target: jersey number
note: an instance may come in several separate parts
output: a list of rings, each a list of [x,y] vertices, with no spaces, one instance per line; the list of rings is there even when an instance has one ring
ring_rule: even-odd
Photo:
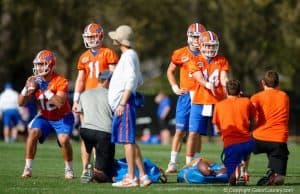
[[[215,87],[219,87],[218,86],[220,82],[219,77],[220,72],[219,69],[214,70],[211,74],[212,75],[208,76],[208,72],[206,68],[203,72],[204,79],[209,82],[214,84]]]
[[[91,78],[95,78],[96,76],[96,79],[99,74],[99,63],[97,60],[94,64],[94,62],[90,62],[88,65],[89,69],[89,77]]]
[[[47,101],[42,93],[39,97],[39,100],[41,105],[41,109],[49,111],[55,110],[56,108],[57,107],[49,102],[51,101]]]

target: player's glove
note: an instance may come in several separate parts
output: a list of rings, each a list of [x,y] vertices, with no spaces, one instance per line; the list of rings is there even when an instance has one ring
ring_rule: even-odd
[[[36,77],[35,81],[40,89],[43,91],[47,90],[49,84],[50,83],[46,81],[40,77]]]

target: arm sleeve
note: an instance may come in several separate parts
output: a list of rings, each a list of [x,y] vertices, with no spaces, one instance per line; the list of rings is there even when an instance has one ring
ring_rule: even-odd
[[[140,81],[140,76],[138,71],[135,66],[134,59],[132,57],[128,56],[127,56],[126,60],[128,64],[127,63],[126,75],[127,73],[127,78],[125,86],[125,89],[130,90],[135,90],[141,80]]]
[[[68,93],[68,80],[63,78],[59,80],[58,80],[56,85],[57,89],[57,91],[60,91]]]
[[[89,57],[88,56],[84,56],[84,55],[85,54],[81,55],[77,63],[77,70],[84,70],[85,68],[85,63],[82,62],[86,59],[85,58]]]
[[[222,64],[221,71],[229,71],[229,69],[230,69],[228,60],[224,57],[222,61]]]
[[[107,53],[107,57],[106,57],[108,65],[109,64],[117,64],[119,59],[117,54],[112,50],[109,49]]]

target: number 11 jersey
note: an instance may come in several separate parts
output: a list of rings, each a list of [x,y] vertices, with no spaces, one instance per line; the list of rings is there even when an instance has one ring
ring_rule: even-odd
[[[98,83],[98,75],[101,71],[105,70],[109,70],[109,65],[112,64],[117,64],[118,60],[118,56],[117,55],[114,51],[109,48],[102,46],[95,55],[92,53],[90,49],[89,49],[83,53],[80,57],[78,61],[77,68],[79,70],[84,70],[85,72],[86,77],[85,84],[85,90],[91,89],[96,87]]]

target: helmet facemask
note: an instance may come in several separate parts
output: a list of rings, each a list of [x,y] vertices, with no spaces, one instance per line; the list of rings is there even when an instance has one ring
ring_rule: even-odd
[[[213,40],[215,41],[203,42],[201,45],[201,46],[200,50],[202,54],[206,57],[211,58],[215,57],[218,53],[219,46],[219,42],[217,40]]]
[[[33,74],[36,76],[44,76],[50,73],[53,69],[56,63],[56,60],[54,55],[52,54],[54,53],[48,53],[48,51],[42,51],[40,52],[39,52],[33,61],[34,68],[33,69]]]
[[[104,36],[104,34],[103,29],[100,24],[91,23],[86,26],[82,35],[84,43],[86,48],[95,48],[101,46]]]
[[[83,33],[82,35],[84,43],[86,48],[94,48],[100,46],[101,46],[101,45],[103,38],[102,34],[100,33]]]
[[[204,26],[202,24],[198,23],[193,23],[188,27],[187,34],[187,43],[189,46],[191,50],[198,50],[200,47],[199,42],[200,34],[206,30]]]
[[[49,65],[45,62],[41,62],[39,63],[34,63],[33,73],[36,77],[37,75],[39,76],[43,76],[47,75],[50,71]]]
[[[190,35],[192,36],[188,36],[187,42],[190,47],[192,50],[199,49],[200,47],[199,42],[198,44],[199,39],[199,35],[197,36]]]

